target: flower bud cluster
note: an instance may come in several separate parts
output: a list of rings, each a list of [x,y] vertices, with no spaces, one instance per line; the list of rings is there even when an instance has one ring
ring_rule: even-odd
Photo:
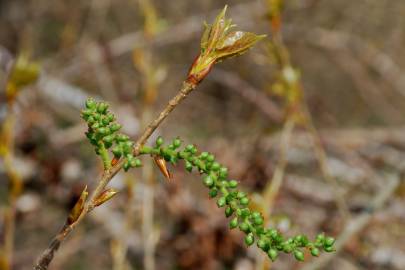
[[[228,168],[218,162],[213,154],[208,152],[199,152],[194,145],[188,145],[180,151],[181,141],[177,138],[165,147],[163,139],[159,136],[154,147],[148,147],[144,146],[141,151],[142,154],[148,154],[161,157],[175,165],[180,160],[184,160],[186,170],[190,172],[195,170],[201,174],[203,183],[209,190],[208,195],[212,198],[217,198],[216,204],[220,208],[224,208],[225,216],[230,218],[229,226],[231,230],[237,228],[245,233],[245,245],[250,246],[255,243],[262,250],[267,253],[270,259],[274,261],[280,252],[289,253],[293,254],[296,259],[300,261],[304,260],[304,249],[309,250],[312,256],[318,256],[321,250],[328,252],[334,251],[333,245],[335,240],[331,237],[326,237],[320,233],[312,243],[305,235],[300,235],[285,239],[283,235],[277,230],[273,228],[265,228],[262,213],[252,210],[249,206],[250,200],[244,192],[237,189],[238,185],[238,181],[229,179],[228,174]]]
[[[88,129],[86,135],[91,144],[95,146],[95,152],[102,157],[105,168],[108,169],[111,163],[108,150],[111,149],[111,151],[114,156],[115,160],[119,160],[122,156],[125,160],[123,167],[126,172],[131,168],[135,167],[139,167],[142,165],[140,160],[133,156],[133,150],[134,142],[131,141],[128,136],[117,132],[121,129],[121,125],[117,123],[115,117],[108,109],[109,105],[104,102],[96,102],[94,99],[90,98],[85,103],[86,108],[82,111],[81,115],[88,125]]]

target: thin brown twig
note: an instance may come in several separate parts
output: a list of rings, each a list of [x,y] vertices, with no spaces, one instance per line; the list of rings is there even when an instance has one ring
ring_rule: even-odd
[[[121,169],[125,161],[121,160],[111,168],[103,173],[97,186],[92,193],[78,219],[73,223],[69,225],[65,224],[61,231],[55,236],[46,250],[42,253],[34,267],[35,270],[46,270],[53,259],[55,253],[66,238],[84,218],[89,213],[95,208],[95,201],[100,195],[111,180]],[[136,142],[134,149],[134,156],[139,156],[141,148],[152,134],[163,121],[174,109],[177,105],[189,95],[191,91],[195,89],[197,85],[185,81],[179,91],[168,103],[156,119],[151,122]]]

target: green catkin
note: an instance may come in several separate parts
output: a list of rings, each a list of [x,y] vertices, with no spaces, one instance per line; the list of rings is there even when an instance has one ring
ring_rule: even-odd
[[[131,168],[142,166],[141,165],[141,161],[133,156],[132,152],[134,143],[130,140],[128,136],[117,132],[121,129],[121,125],[115,122],[115,116],[110,112],[108,110],[109,105],[104,102],[96,102],[93,98],[88,98],[85,104],[86,108],[82,111],[81,115],[88,125],[88,129],[86,135],[92,145],[94,145],[96,154],[101,156],[104,165],[104,169],[107,170],[111,167],[111,159],[109,154],[110,148],[114,157],[117,159],[124,157],[124,163],[123,167],[126,172]]]
[[[178,160],[185,160],[185,169],[189,172],[196,171],[203,174],[202,181],[209,190],[208,195],[212,198],[217,198],[216,204],[220,208],[224,207],[225,217],[230,218],[229,229],[238,229],[246,234],[244,241],[248,247],[256,242],[257,246],[266,253],[272,261],[277,259],[279,252],[292,253],[296,260],[300,261],[304,260],[304,249],[309,250],[312,256],[319,256],[321,250],[328,252],[333,252],[335,239],[322,234],[318,234],[314,242],[309,241],[306,236],[300,235],[286,239],[277,229],[264,227],[264,220],[261,213],[251,210],[249,206],[250,201],[245,192],[237,190],[238,181],[228,179],[228,169],[217,161],[214,155],[208,152],[198,153],[196,146],[189,144],[181,151],[181,141],[178,137],[165,147],[163,137],[157,137],[154,147],[143,146],[139,154],[148,154],[161,157],[173,164],[177,164]],[[115,120],[114,115],[108,111],[108,104],[104,102],[97,102],[90,98],[86,102],[86,106],[81,115],[88,125],[87,137],[91,144],[95,146],[96,153],[101,156],[106,170],[111,167],[110,151],[115,159],[124,158],[123,168],[126,172],[131,168],[142,166],[141,160],[132,155],[134,144],[126,134],[117,133],[122,127]]]
[[[205,186],[209,189],[209,196],[212,198],[219,196],[216,203],[219,208],[225,207],[225,216],[231,219],[229,223],[229,228],[232,229],[238,228],[246,234],[244,242],[248,246],[253,245],[256,241],[259,248],[265,252],[272,261],[276,260],[279,252],[292,253],[295,259],[299,261],[305,260],[304,249],[309,250],[312,256],[319,256],[320,250],[328,252],[334,251],[333,245],[335,240],[331,237],[325,237],[324,234],[319,234],[314,242],[310,242],[306,236],[300,235],[285,239],[283,235],[278,231],[272,228],[265,228],[262,214],[249,208],[250,201],[245,192],[236,190],[238,184],[237,180],[228,180],[228,169],[215,160],[215,156],[211,153],[205,152],[198,153],[197,148],[191,144],[187,145],[183,150],[173,150],[180,147],[181,141],[177,137],[169,146],[163,146],[163,138],[158,138],[152,152],[160,153],[165,159],[169,160],[173,158],[185,160],[185,164],[186,170],[190,172],[194,169],[203,174],[202,181]]]

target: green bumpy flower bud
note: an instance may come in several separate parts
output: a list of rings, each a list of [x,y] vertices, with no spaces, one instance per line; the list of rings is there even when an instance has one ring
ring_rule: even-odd
[[[311,249],[311,255],[317,257],[318,257],[320,252],[318,248],[314,247],[312,248]]]
[[[236,188],[238,186],[238,182],[236,180],[233,180],[229,181],[229,187],[232,188]]]
[[[297,249],[297,250],[294,251],[294,256],[296,260],[300,261],[304,261],[304,253],[301,251]]]
[[[115,123],[110,125],[110,129],[112,132],[116,132],[122,128],[123,127],[119,124]]]
[[[270,237],[274,240],[276,240],[276,239],[278,236],[278,231],[275,229],[270,229],[268,233]]]
[[[103,125],[106,126],[110,123],[109,119],[107,117],[103,117],[102,120],[101,119]]]
[[[162,145],[163,145],[164,141],[162,137],[160,135],[156,140],[156,146],[159,147]]]
[[[214,181],[212,177],[209,175],[208,175],[204,177],[203,181],[204,185],[208,187],[212,187],[214,185]]]
[[[228,175],[228,169],[226,167],[222,167],[221,169],[220,167],[219,176],[221,178],[226,178]]]
[[[130,167],[134,168],[139,167],[143,166],[142,165],[142,163],[140,159],[134,158],[130,158],[132,159],[128,159],[129,163],[130,163]]]
[[[93,98],[88,98],[86,101],[85,105],[87,109],[91,109],[92,110],[96,108],[96,103]]]
[[[115,116],[111,113],[107,114],[106,118],[109,122],[113,122],[115,120]]]
[[[256,211],[254,211],[254,213],[253,211],[251,215],[253,219],[260,218],[261,218],[261,216],[260,212]]]
[[[250,231],[249,225],[245,222],[243,222],[239,224],[239,229],[244,232],[247,233]]]
[[[245,241],[246,245],[251,246],[254,242],[254,237],[252,233],[250,233],[245,237]]]
[[[126,161],[123,166],[124,170],[127,172],[131,166],[130,167],[130,163],[127,161]]]
[[[100,126],[98,122],[97,122],[95,123],[91,126],[92,131],[93,130],[97,130]]]
[[[220,197],[217,202],[217,206],[220,208],[225,206],[226,204],[226,198],[224,197]]]
[[[108,104],[104,102],[100,102],[99,104],[98,102],[97,108],[97,112],[101,114],[104,114],[107,110],[108,108]]]
[[[94,124],[96,120],[95,120],[93,116],[89,116],[86,121],[87,121],[88,125],[90,126]]]
[[[236,217],[232,219],[229,224],[230,229],[235,229],[238,225],[238,218]]]
[[[267,253],[269,257],[273,262],[277,259],[278,255],[278,251],[276,249],[272,248],[271,247]]]
[[[259,239],[257,243],[257,246],[264,251],[267,251],[269,247],[269,242],[267,240],[263,239]]]
[[[241,216],[244,217],[248,217],[250,214],[250,210],[248,208],[245,208],[241,209]]]
[[[117,141],[120,142],[125,142],[129,140],[129,137],[126,135],[122,134],[118,134],[116,138]]]
[[[200,159],[203,160],[207,159],[207,158],[209,154],[208,152],[202,152],[200,155]]]
[[[189,161],[186,161],[185,163],[185,167],[188,172],[192,172],[193,166]]]
[[[316,237],[316,242],[323,243],[324,243],[325,237],[323,233],[322,234],[318,234]]]
[[[285,253],[291,253],[293,249],[291,245],[287,243],[285,244],[284,244],[282,248]]]
[[[216,188],[212,188],[209,193],[209,196],[212,198],[216,197],[218,193],[218,190]]]
[[[111,147],[113,143],[114,139],[114,135],[107,135],[109,136],[105,136],[103,139],[104,144],[107,149]]]
[[[240,199],[240,204],[244,206],[247,206],[249,203],[249,199],[246,197],[244,197]]]
[[[237,198],[240,199],[246,197],[246,193],[239,191],[237,194]]]
[[[172,144],[175,149],[181,146],[181,140],[177,138],[175,139],[174,139]]]
[[[334,242],[335,244],[335,239],[332,237],[326,237],[324,241],[324,246],[327,247],[333,246]]]
[[[104,135],[108,134],[107,133],[107,129],[103,127],[101,127],[98,129],[98,133],[103,136]]]
[[[254,224],[258,226],[263,224],[263,222],[264,222],[262,217],[256,217],[258,218],[254,218],[253,223],[254,221]]]
[[[122,155],[122,148],[119,146],[115,146],[112,151],[114,156],[117,158],[120,158]]]
[[[233,214],[234,210],[230,207],[228,206],[225,210],[225,216],[228,217],[229,217]]]
[[[219,171],[221,167],[221,165],[217,162],[213,162],[211,166],[211,169],[214,171]]]

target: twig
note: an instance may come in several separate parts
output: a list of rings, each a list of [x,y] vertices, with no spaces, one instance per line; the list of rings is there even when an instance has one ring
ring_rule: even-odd
[[[104,172],[98,184],[77,220],[72,224],[64,226],[60,232],[56,235],[47,249],[42,253],[34,267],[35,270],[46,270],[53,259],[55,253],[66,238],[84,218],[89,213],[95,208],[95,201],[103,191],[111,180],[121,169],[124,162],[122,160],[116,164],[109,170]],[[163,121],[174,109],[178,104],[188,96],[190,92],[196,88],[196,85],[185,81],[179,91],[169,102],[156,119],[149,124],[143,133],[136,142],[134,149],[134,156],[139,156],[141,148],[156,129]]]
[[[326,253],[322,255],[316,260],[311,264],[304,266],[301,270],[309,270],[322,269],[341,251],[344,246],[352,237],[358,233],[369,223],[376,211],[380,209],[391,196],[396,189],[400,182],[398,175],[390,175],[386,177],[387,183],[383,185],[383,189],[378,191],[378,193],[375,198],[370,204],[367,212],[361,214],[349,221],[344,230],[337,239],[335,244],[336,252],[332,253]]]
[[[186,79],[178,93],[169,102],[165,108],[156,119],[149,124],[142,135],[138,138],[133,149],[132,158],[139,155],[143,146],[151,135],[176,106],[190,94],[209,73],[213,66],[218,62],[232,56],[243,54],[257,42],[266,36],[247,32],[239,31],[230,32],[231,20],[225,18],[226,6],[216,18],[213,24],[206,28],[201,42],[200,53],[191,66]],[[123,166],[128,164],[126,158],[122,158],[111,167],[104,165],[104,172],[97,186],[87,201],[86,189],[82,192],[81,199],[76,205],[70,215],[66,224],[59,234],[55,237],[50,246],[40,257],[37,264],[34,267],[35,270],[46,270],[53,258],[55,252],[73,229],[83,220],[85,216],[97,206],[97,201],[107,185]],[[221,52],[219,48],[225,41],[227,45],[227,51]],[[235,34],[242,35],[238,40],[232,38]],[[96,149],[99,151],[105,151],[104,147]],[[78,206],[78,211],[75,207]]]

